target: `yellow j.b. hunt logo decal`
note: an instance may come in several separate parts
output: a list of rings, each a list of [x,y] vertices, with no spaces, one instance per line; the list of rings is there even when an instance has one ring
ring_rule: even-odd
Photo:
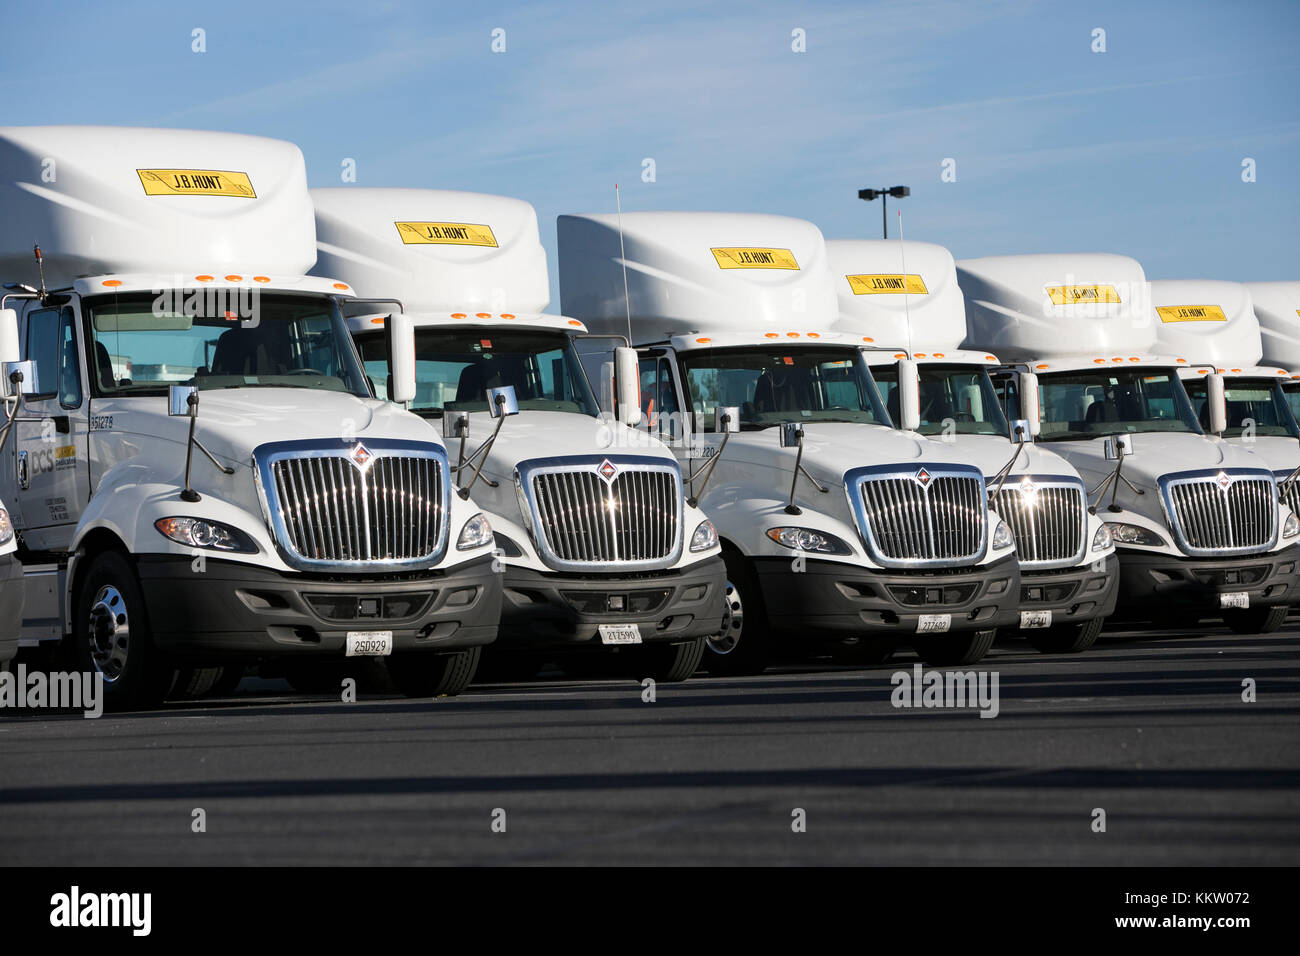
[[[859,275],[847,275],[846,278],[854,295],[879,294],[912,294],[923,295],[928,294],[928,290],[920,274],[863,274]]]
[[[487,225],[449,222],[394,222],[403,244],[440,244],[497,247],[498,243],[491,228]]]
[[[1197,321],[1205,321],[1226,322],[1226,316],[1221,307],[1212,305],[1201,306],[1173,306],[1157,307],[1157,312],[1162,322],[1167,323]]]
[[[799,266],[795,257],[789,249],[773,248],[730,247],[726,248],[712,248],[711,251],[720,269],[777,269],[799,271]]]
[[[243,198],[257,198],[248,175],[242,172],[193,169],[138,169],[137,171],[146,195],[201,195]]]
[[[1121,297],[1113,285],[1070,285],[1068,286],[1050,286],[1046,290],[1055,305],[1089,304],[1100,303],[1121,303]]]

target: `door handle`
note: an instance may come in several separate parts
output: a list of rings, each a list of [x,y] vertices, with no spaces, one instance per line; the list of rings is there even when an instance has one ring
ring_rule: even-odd
[[[28,452],[24,450],[18,452],[17,459],[17,477],[19,490],[28,490],[30,483],[30,475],[28,459]]]

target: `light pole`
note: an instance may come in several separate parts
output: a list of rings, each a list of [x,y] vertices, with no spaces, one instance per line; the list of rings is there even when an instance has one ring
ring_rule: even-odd
[[[892,196],[896,198],[902,198],[910,195],[910,187],[904,186],[895,186],[887,188],[871,189],[859,189],[858,198],[869,202],[879,197],[882,202],[882,224],[883,238],[888,238],[887,231],[887,197]]]

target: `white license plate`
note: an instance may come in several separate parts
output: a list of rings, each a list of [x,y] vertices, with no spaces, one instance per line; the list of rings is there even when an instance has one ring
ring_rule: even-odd
[[[388,656],[392,654],[393,646],[393,633],[389,631],[348,631],[346,637],[346,657],[357,657]]]
[[[1220,609],[1237,608],[1249,608],[1249,594],[1246,592],[1234,592],[1220,594]]]
[[[1046,610],[1033,610],[1020,612],[1020,629],[1045,628],[1050,627],[1052,622],[1052,611],[1048,609]]]
[[[640,644],[642,640],[638,625],[634,624],[622,625],[615,625],[603,624],[598,626],[602,644],[611,645]]]
[[[952,614],[920,614],[917,621],[917,633],[935,633],[946,632],[950,630]]]

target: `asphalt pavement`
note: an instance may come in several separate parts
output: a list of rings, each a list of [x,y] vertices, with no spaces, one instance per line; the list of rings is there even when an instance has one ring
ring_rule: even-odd
[[[998,715],[982,719],[976,709],[896,707],[892,674],[912,671],[911,653],[869,670],[801,664],[743,680],[706,678],[656,688],[653,702],[636,682],[553,680],[473,688],[461,697],[429,701],[363,696],[355,703],[292,694],[285,686],[248,681],[230,698],[89,720],[74,716],[0,715],[0,812],[5,864],[112,865],[143,864],[804,864],[1295,865],[1300,862],[1300,630],[1247,638],[1212,628],[1201,635],[1134,633],[1108,637],[1082,656],[1044,656],[1017,642],[1000,643],[975,670],[998,675]],[[1254,701],[1242,700],[1245,679],[1254,684]]]

